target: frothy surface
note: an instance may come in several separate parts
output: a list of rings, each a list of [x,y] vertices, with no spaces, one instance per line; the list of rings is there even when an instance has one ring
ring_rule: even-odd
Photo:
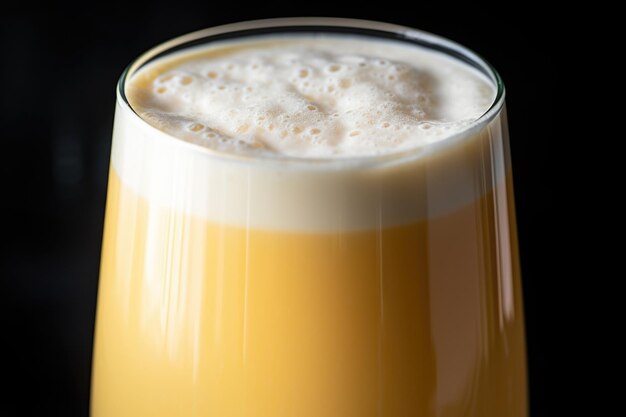
[[[379,155],[422,146],[439,141],[461,130],[484,113],[495,99],[495,88],[476,71],[443,55],[415,46],[396,42],[344,37],[310,37],[259,39],[255,41],[219,44],[201,50],[195,49],[151,64],[139,71],[127,84],[127,94],[130,104],[147,121],[165,132],[212,149],[239,154],[278,155],[306,158],[329,158]]]

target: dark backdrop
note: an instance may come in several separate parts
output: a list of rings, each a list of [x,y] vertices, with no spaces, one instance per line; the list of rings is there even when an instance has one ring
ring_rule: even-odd
[[[507,13],[496,13],[484,7],[458,13],[450,7],[422,9],[420,13],[405,12],[400,5],[382,2],[373,7],[361,6],[346,14],[337,8],[316,8],[298,1],[294,7],[274,7],[268,3],[255,8],[230,2],[228,11],[220,11],[208,2],[194,6],[173,2],[152,1],[149,8],[134,11],[126,8],[106,12],[89,6],[91,12],[64,14],[26,14],[1,17],[0,113],[1,199],[0,316],[2,355],[2,380],[10,386],[0,404],[0,416],[87,416],[94,316],[116,80],[125,66],[142,51],[171,37],[216,24],[259,18],[298,15],[330,15],[380,20],[412,26],[440,34],[471,47],[493,64],[500,72],[506,83],[527,322],[532,417],[549,415],[548,406],[550,355],[549,337],[557,306],[551,307],[549,260],[554,241],[550,225],[555,210],[548,162],[553,162],[549,147],[552,110],[551,84],[554,75],[540,13],[509,5]]]

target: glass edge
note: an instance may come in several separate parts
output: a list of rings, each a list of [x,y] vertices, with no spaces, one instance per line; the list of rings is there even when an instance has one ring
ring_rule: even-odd
[[[242,162],[249,164],[284,164],[311,168],[322,167],[326,169],[334,166],[338,168],[362,168],[399,163],[417,158],[424,154],[423,150],[427,148],[433,152],[437,151],[475,133],[491,122],[502,111],[505,101],[505,86],[500,74],[490,63],[479,54],[461,44],[444,37],[414,28],[383,22],[359,19],[295,17],[245,21],[216,26],[196,31],[168,40],[149,49],[130,62],[121,74],[117,84],[116,101],[143,125],[158,132],[181,145],[223,161]],[[260,157],[252,155],[242,155],[214,150],[185,140],[157,128],[141,117],[129,103],[125,93],[125,84],[129,76],[150,60],[172,49],[190,42],[233,31],[262,28],[285,29],[290,26],[297,27],[310,26],[344,28],[358,30],[373,30],[399,36],[407,41],[427,43],[445,48],[441,52],[455,52],[486,70],[496,86],[496,95],[492,104],[483,114],[464,129],[444,139],[425,146],[388,154],[362,157],[344,158],[302,158],[287,156]]]

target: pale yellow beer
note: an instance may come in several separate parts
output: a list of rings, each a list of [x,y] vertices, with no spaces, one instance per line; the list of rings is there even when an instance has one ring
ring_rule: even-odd
[[[339,159],[301,159],[223,153],[200,146],[185,138],[177,138],[138,116],[122,95],[118,99],[106,214],[95,341],[91,414],[95,417],[362,417],[455,416],[514,417],[527,415],[525,359],[520,282],[505,124],[500,91],[487,114],[451,137],[421,148],[369,158]],[[398,31],[382,24],[329,21],[328,26],[363,26]],[[148,79],[156,78],[167,66],[156,66]],[[136,68],[131,67],[126,83]]]

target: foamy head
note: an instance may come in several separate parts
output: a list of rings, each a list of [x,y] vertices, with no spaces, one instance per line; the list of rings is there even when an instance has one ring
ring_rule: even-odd
[[[494,84],[470,66],[418,45],[339,35],[322,37],[311,34],[290,38],[258,38],[189,49],[159,59],[130,74],[125,86],[128,104],[119,96],[115,123],[112,166],[123,185],[147,200],[151,207],[187,214],[220,224],[271,230],[323,233],[379,229],[416,222],[453,212],[481,197],[504,178],[504,167],[495,167],[496,176],[487,178],[484,172],[490,172],[490,152],[501,152],[500,129],[499,117],[489,124],[474,123],[493,103],[495,92]]]
[[[441,54],[399,42],[366,40],[353,37],[311,37],[279,38],[224,44],[193,51],[151,64],[133,77],[127,85],[127,95],[130,103],[143,118],[160,129],[180,138],[219,151],[243,154],[269,155],[274,154],[305,158],[327,158],[373,156],[419,147],[442,140],[462,130],[484,113],[493,102],[495,91],[490,82],[475,70]]]

